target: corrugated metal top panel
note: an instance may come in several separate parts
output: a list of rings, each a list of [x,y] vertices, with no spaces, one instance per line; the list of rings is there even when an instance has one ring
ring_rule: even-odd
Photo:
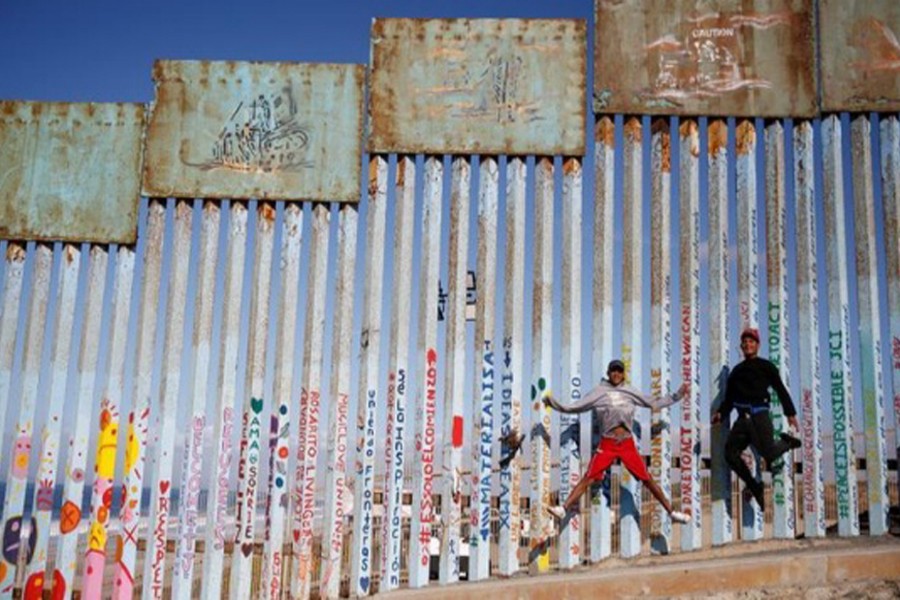
[[[65,103],[0,101],[0,239],[86,241],[102,243],[135,243],[140,190],[141,138],[143,131],[144,108],[141,104]]]
[[[146,196],[341,201],[359,201],[365,69],[363,65],[184,61],[156,61],[153,76],[156,86],[156,101],[148,125],[142,190]]]
[[[373,23],[369,151],[378,152],[453,154],[583,155],[585,150],[586,24],[581,20],[457,19],[376,19]]]
[[[850,2],[846,0],[820,0],[820,29],[827,34],[822,36],[821,51],[823,86],[823,111],[900,111],[900,25],[900,3],[896,0],[867,0],[863,2]]]
[[[713,3],[696,0],[596,0],[594,111],[602,113],[762,116],[814,116],[817,111],[813,0],[723,0]]]

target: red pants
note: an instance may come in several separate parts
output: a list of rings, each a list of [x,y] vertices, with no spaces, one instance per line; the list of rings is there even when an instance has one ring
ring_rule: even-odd
[[[646,481],[650,480],[650,475],[642,458],[636,448],[633,437],[629,436],[620,441],[610,437],[603,437],[589,465],[586,476],[598,480],[602,480],[606,472],[618,457],[627,470],[637,479],[641,481]]]

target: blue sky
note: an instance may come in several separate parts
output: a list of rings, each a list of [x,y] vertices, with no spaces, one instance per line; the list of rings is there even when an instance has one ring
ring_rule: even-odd
[[[366,63],[369,55],[369,30],[373,17],[505,17],[538,18],[562,17],[591,19],[593,0],[555,0],[551,2],[455,0],[447,3],[404,0],[346,1],[261,0],[253,2],[199,0],[185,1],[162,0],[146,3],[124,1],[90,0],[84,2],[1,0],[0,13],[0,99],[72,101],[146,102],[152,100],[151,67],[155,59],[239,60]]]

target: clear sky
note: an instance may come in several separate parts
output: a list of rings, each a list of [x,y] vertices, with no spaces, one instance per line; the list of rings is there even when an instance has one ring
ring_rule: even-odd
[[[458,0],[438,2],[419,0],[314,0],[257,0],[253,2],[198,0],[135,2],[127,0],[89,0],[81,2],[54,0],[0,0],[0,99],[21,100],[146,102],[153,99],[151,70],[154,59],[245,60],[354,63],[368,63],[369,33],[373,17],[467,17],[576,18],[591,19],[593,0],[511,1]]]

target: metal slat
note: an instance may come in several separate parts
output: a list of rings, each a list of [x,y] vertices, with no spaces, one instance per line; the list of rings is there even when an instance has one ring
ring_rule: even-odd
[[[818,260],[813,153],[813,127],[811,122],[803,121],[794,127],[794,170],[796,203],[795,208],[797,228],[797,291],[799,310],[799,345],[802,425],[803,450],[803,499],[804,531],[807,538],[825,536],[825,496],[821,441],[821,378],[818,311],[819,301],[817,268]],[[785,456],[792,457],[792,451]],[[787,463],[792,466],[792,459]]]
[[[882,535],[888,531],[889,498],[888,494],[884,396],[881,329],[881,313],[876,261],[877,261],[871,138],[871,124],[867,115],[861,115],[854,118],[851,125],[852,173],[854,204],[854,222],[856,246],[857,293],[859,315],[860,375],[865,429],[869,523],[869,535]]]
[[[157,468],[151,489],[150,517],[148,524],[150,539],[145,556],[142,596],[145,600],[162,598],[167,584],[167,544],[169,525],[175,518],[171,504],[171,490],[174,467],[179,390],[180,390],[187,297],[189,262],[191,251],[192,205],[185,201],[177,201],[175,211],[172,262],[169,268],[171,280],[169,285],[165,330],[162,378],[155,422],[158,440],[154,448],[153,462]]]
[[[532,403],[530,529],[531,546],[529,556],[529,569],[532,574],[547,572],[550,567],[550,543],[554,528],[551,518],[544,510],[550,505],[551,449],[550,439],[551,429],[551,409],[543,405],[541,399],[546,394],[550,394],[554,360],[552,349],[553,230],[554,180],[553,161],[548,156],[536,159],[534,203],[534,260],[532,329],[532,380],[531,397]]]
[[[640,119],[635,117],[626,121],[623,132],[624,148],[623,202],[622,335],[621,356],[626,366],[627,382],[637,389],[642,389],[643,385],[643,280],[643,193],[642,176],[643,172],[642,149],[643,130]],[[640,483],[628,470],[623,468],[620,477],[620,506],[619,515],[620,537],[620,555],[624,558],[636,557],[641,551],[641,533],[640,528],[642,507]],[[635,427],[635,444],[641,449],[641,427]]]
[[[329,422],[328,457],[325,485],[325,498],[331,499],[325,506],[323,542],[323,553],[319,589],[321,598],[339,598],[341,585],[344,527],[344,520],[347,510],[347,453],[349,426],[349,412],[352,326],[353,322],[354,284],[358,214],[356,206],[342,206],[339,215],[339,231],[336,273],[335,309],[333,331],[331,394]]]
[[[229,207],[228,235],[220,343],[221,356],[217,381],[218,393],[213,414],[213,447],[215,451],[215,464],[211,469],[207,507],[207,525],[205,535],[201,597],[207,600],[217,599],[221,596],[223,588],[224,551],[226,540],[231,537],[228,530],[228,499],[230,488],[230,477],[234,456],[234,445],[233,438],[240,336],[240,324],[242,308],[242,294],[247,236],[248,209],[246,204],[234,201]]]
[[[848,270],[846,210],[844,192],[844,170],[842,154],[843,143],[842,125],[839,116],[829,116],[822,121],[822,133],[824,166],[823,189],[826,245],[826,265],[828,282],[830,395],[832,412],[835,479],[838,528],[838,534],[843,537],[859,536],[858,482],[854,447],[853,398],[854,374],[852,367],[852,356]]]
[[[21,304],[21,299],[24,277],[26,251],[23,245],[16,243],[9,243],[6,248],[5,261],[5,278],[3,294],[2,312],[0,312],[0,400],[4,408],[0,413],[0,432],[6,432],[6,412],[5,407],[11,406],[11,387],[13,375],[12,371],[17,333],[18,318]]]
[[[253,584],[252,567],[256,535],[256,521],[259,480],[262,454],[261,449],[264,424],[265,396],[264,384],[270,299],[270,291],[274,237],[275,209],[270,203],[260,202],[257,206],[256,234],[254,262],[255,268],[249,306],[248,351],[240,443],[241,452],[238,464],[238,481],[236,522],[237,532],[235,536],[230,577],[229,594],[231,598],[248,598]]]
[[[524,369],[524,268],[525,243],[526,163],[521,157],[512,157],[507,161],[505,200],[506,250],[504,272],[503,368],[501,378],[500,435],[504,437],[513,432],[522,433],[522,404],[525,400],[526,384]],[[521,464],[523,447],[514,450],[507,446],[501,449],[501,464],[499,482],[499,573],[507,577],[519,571],[518,551],[521,538]]]
[[[562,315],[561,354],[563,365],[563,402],[575,402],[581,399],[582,391],[581,285],[583,174],[581,160],[570,156],[563,161],[563,218],[562,281]],[[560,499],[566,498],[580,479],[579,419],[577,415],[560,414]],[[559,536],[559,565],[565,570],[580,565],[582,552],[582,524],[580,510],[565,521]]]
[[[470,180],[470,164],[468,158],[454,157],[452,164],[451,184],[449,268],[448,273],[448,310],[446,323],[447,369],[445,381],[442,490],[441,515],[442,526],[439,580],[442,585],[458,582],[459,576],[460,538],[461,534],[462,456],[465,427],[463,413],[463,398],[465,394],[466,344],[466,291]]]
[[[682,233],[682,245],[680,259],[681,340],[682,348],[681,368],[682,382],[690,382],[690,393],[681,402],[681,424],[679,453],[681,460],[681,510],[692,515],[692,522],[681,526],[681,549],[687,551],[699,549],[702,544],[701,515],[700,442],[700,387],[701,377],[699,366],[701,353],[699,288],[700,254],[699,171],[700,139],[697,124],[694,120],[684,120],[680,126],[680,229]]]
[[[387,406],[387,425],[384,497],[385,501],[382,531],[382,560],[379,592],[387,592],[399,587],[400,579],[404,466],[406,459],[405,436],[408,422],[407,395],[409,384],[409,320],[412,283],[411,278],[415,199],[415,162],[412,156],[397,157],[393,266],[393,297],[389,344]]]
[[[443,165],[439,157],[430,156],[425,159],[424,188],[424,203],[422,217],[422,248],[420,270],[420,281],[424,282],[420,287],[417,357],[421,364],[421,395],[416,413],[415,445],[418,464],[414,471],[411,534],[408,565],[410,588],[418,588],[428,585],[431,555],[430,546],[434,516],[433,495],[437,425],[436,421],[437,399],[437,321],[438,287],[433,284],[439,280],[441,213],[441,194],[443,186]],[[357,488],[361,481],[357,478]]]
[[[381,343],[381,319],[387,189],[387,161],[383,155],[370,158],[369,167],[365,264],[366,280],[363,301],[362,329],[360,338],[358,411],[357,418],[357,468],[354,504],[355,510],[354,518],[353,547],[351,553],[351,595],[363,596],[371,594],[373,558],[373,501],[374,491],[376,432]],[[299,535],[299,524],[294,536]]]
[[[709,321],[709,367],[711,410],[718,410],[725,398],[725,387],[730,368],[730,351],[729,318],[732,302],[730,287],[728,166],[729,162],[728,127],[724,120],[714,120],[708,125],[709,227],[709,287],[708,291]],[[710,432],[711,455],[712,539],[713,546],[731,543],[733,536],[731,489],[731,471],[724,458],[724,449],[729,423],[727,418],[723,423],[713,426]]]
[[[499,378],[495,376],[497,364],[494,339],[495,325],[495,304],[499,170],[494,157],[483,157],[480,164],[478,207],[478,223],[476,281],[477,297],[475,329],[475,350],[473,358],[472,443],[473,485],[471,502],[469,580],[476,581],[488,578],[490,574],[491,534],[491,506],[493,461],[492,457],[495,389]]]

